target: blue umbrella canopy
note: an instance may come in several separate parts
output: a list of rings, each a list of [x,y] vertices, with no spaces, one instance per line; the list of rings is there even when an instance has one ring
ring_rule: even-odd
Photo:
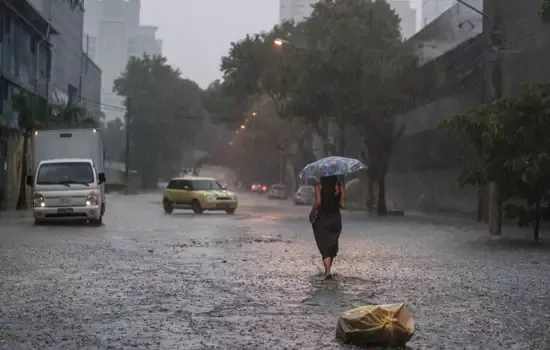
[[[323,158],[304,167],[299,174],[299,178],[305,178],[312,179],[331,176],[335,176],[348,175],[367,168],[367,166],[357,159],[337,156],[333,156],[329,157]]]

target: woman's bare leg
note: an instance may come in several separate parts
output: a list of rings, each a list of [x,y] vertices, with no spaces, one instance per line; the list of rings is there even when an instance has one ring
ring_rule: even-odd
[[[323,259],[323,263],[325,270],[325,278],[330,279],[331,279],[331,270],[333,258],[332,257],[328,257]]]

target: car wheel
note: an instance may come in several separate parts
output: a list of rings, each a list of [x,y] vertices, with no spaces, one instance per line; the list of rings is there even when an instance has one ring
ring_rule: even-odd
[[[40,226],[44,224],[44,221],[40,219],[35,218],[34,221],[34,225],[36,226]]]
[[[226,212],[227,214],[232,215],[236,212],[236,208],[231,208],[233,209],[227,209]]]
[[[195,199],[192,202],[192,209],[195,214],[202,214],[203,212],[203,210],[201,206],[199,201]]]
[[[172,202],[165,198],[163,201],[163,208],[166,214],[171,214],[173,211],[174,210]]]

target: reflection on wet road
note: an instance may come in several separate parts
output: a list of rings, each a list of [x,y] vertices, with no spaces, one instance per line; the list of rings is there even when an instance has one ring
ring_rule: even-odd
[[[58,226],[33,227],[30,218],[0,217],[0,262],[1,266],[0,323],[0,349],[67,348],[240,349],[347,349],[334,340],[336,317],[342,310],[368,303],[407,302],[416,316],[417,332],[410,345],[414,348],[547,349],[550,339],[547,330],[550,325],[550,293],[547,285],[550,263],[549,249],[528,247],[518,248],[487,242],[475,224],[458,226],[426,219],[396,218],[380,219],[367,217],[362,213],[346,212],[341,252],[335,264],[336,281],[319,281],[320,264],[307,219],[308,207],[294,207],[290,202],[269,201],[261,196],[243,195],[241,206],[234,216],[215,213],[196,215],[186,212],[163,215],[157,193],[132,196],[111,196],[104,227]]]

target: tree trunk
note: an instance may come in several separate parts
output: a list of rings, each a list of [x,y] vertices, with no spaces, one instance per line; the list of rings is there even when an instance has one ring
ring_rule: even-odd
[[[536,201],[535,208],[535,220],[534,235],[534,239],[535,241],[539,241],[539,236],[541,217],[541,201],[540,199]]]
[[[366,207],[368,212],[373,212],[374,210],[374,186],[375,182],[371,174],[367,178],[367,190]]]
[[[338,149],[337,151],[340,156],[344,156],[345,155],[346,147],[346,134],[345,125],[339,125],[339,132],[340,130]]]
[[[23,145],[21,161],[21,169],[20,174],[21,172],[20,186],[18,198],[16,206],[16,210],[27,210],[28,208],[26,188],[27,184],[26,178],[27,176],[27,164],[28,142],[28,138],[23,135]]]
[[[482,222],[484,218],[484,208],[483,187],[480,185],[478,185],[477,190],[477,220],[478,222]]]
[[[500,236],[502,232],[502,202],[501,198],[500,191],[496,183],[489,183],[489,228],[490,234],[496,236]]]
[[[386,200],[386,190],[385,185],[386,187],[385,178],[385,172],[381,172],[377,179],[378,187],[378,193],[377,212],[379,216],[387,216],[388,212],[387,213]]]

